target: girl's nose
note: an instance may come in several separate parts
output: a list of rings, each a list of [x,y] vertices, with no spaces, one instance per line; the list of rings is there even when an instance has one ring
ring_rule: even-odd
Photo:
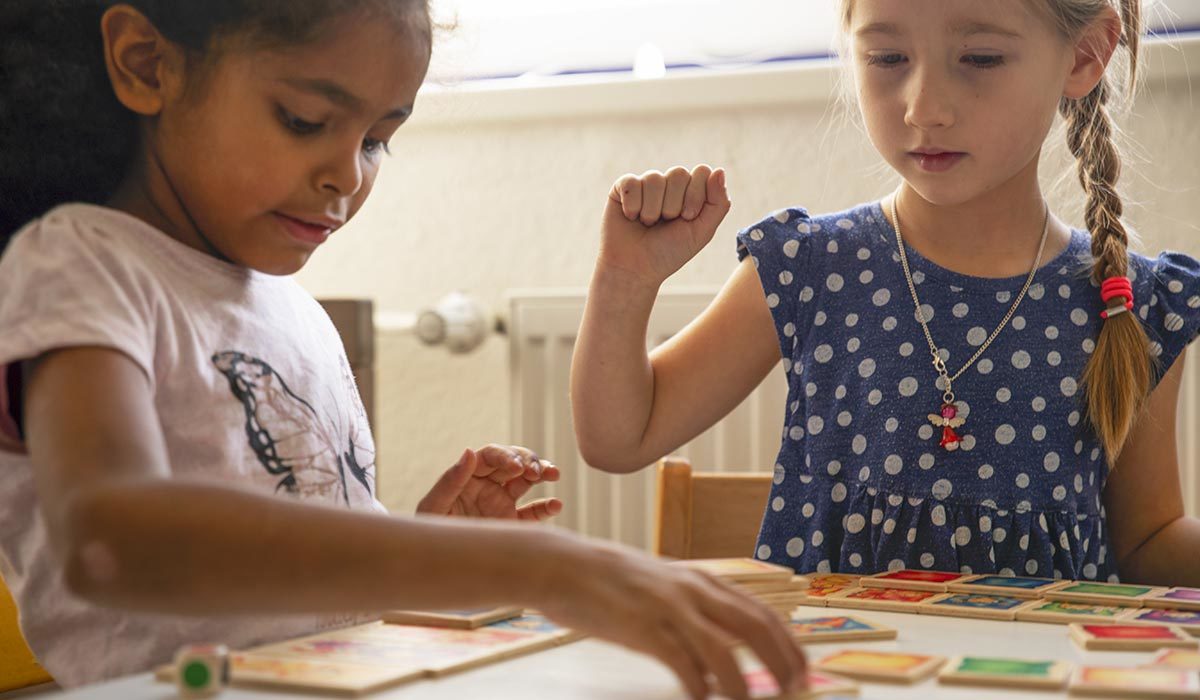
[[[356,149],[352,151],[340,149],[329,157],[322,165],[316,176],[318,189],[336,194],[340,196],[350,196],[358,192],[363,184],[364,177],[360,150]]]
[[[909,88],[908,103],[905,118],[906,124],[912,127],[925,130],[950,127],[954,122],[954,112],[951,98],[949,81],[938,76],[934,69],[927,68],[914,72]]]

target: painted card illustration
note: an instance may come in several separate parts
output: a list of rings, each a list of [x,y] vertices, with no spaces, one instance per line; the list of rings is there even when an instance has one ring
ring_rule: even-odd
[[[867,588],[849,593],[844,596],[839,596],[836,600],[884,601],[888,602],[917,604],[924,602],[939,594],[935,592],[885,588]]]
[[[979,578],[957,584],[963,586],[980,586],[1010,588],[1020,590],[1034,590],[1059,583],[1057,579],[1052,579],[1029,577],[1012,577],[993,575],[986,575]]]
[[[938,677],[942,683],[966,685],[1005,686],[1032,688],[1060,688],[1065,685],[1071,668],[1070,664],[1060,661],[1028,660],[1021,659],[965,656],[951,661]]]
[[[1200,671],[1200,651],[1173,649],[1165,649],[1157,654],[1148,665],[1153,666],[1159,666],[1196,671]]]
[[[964,578],[964,574],[956,573],[931,571],[913,570],[904,569],[871,577],[871,581],[885,581],[914,582],[943,584]]]
[[[931,602],[930,606],[940,606],[984,610],[1009,611],[1030,602],[1026,599],[1020,599],[1005,596],[963,593],[961,594],[950,594],[945,598]]]
[[[1129,610],[1128,608],[1061,601],[1048,601],[1032,608],[1028,612],[1045,613],[1052,613],[1061,615],[1080,616],[1097,616],[1115,619]]]
[[[849,616],[799,617],[792,617],[789,628],[793,636],[799,641],[806,644],[813,643],[894,639],[898,636],[897,630],[858,618]]]
[[[915,680],[933,672],[945,661],[943,657],[908,653],[879,652],[856,650],[844,650],[823,658],[818,662],[817,667],[824,671],[855,677],[894,680]]]
[[[1187,611],[1164,609],[1145,609],[1140,610],[1128,619],[1132,621],[1152,623],[1167,625],[1178,625],[1188,629],[1200,627],[1200,611]]]
[[[1200,676],[1192,671],[1163,667],[1146,667],[1138,668],[1116,667],[1082,667],[1077,669],[1071,680],[1071,691],[1108,692],[1130,698],[1138,693],[1173,693],[1183,697],[1191,697],[1200,692]]]

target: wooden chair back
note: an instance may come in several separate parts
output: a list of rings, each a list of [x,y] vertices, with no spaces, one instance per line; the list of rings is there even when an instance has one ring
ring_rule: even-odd
[[[768,472],[694,472],[689,461],[681,457],[666,457],[657,464],[658,479],[655,548],[656,554],[680,559],[752,557],[764,510],[774,475]]]

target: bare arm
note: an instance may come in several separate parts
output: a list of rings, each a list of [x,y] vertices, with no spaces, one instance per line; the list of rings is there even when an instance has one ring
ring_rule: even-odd
[[[26,392],[26,434],[35,469],[39,497],[52,542],[73,592],[98,604],[133,610],[196,614],[349,611],[371,611],[396,607],[453,608],[506,604],[536,607],[561,623],[653,655],[673,670],[694,698],[708,694],[710,672],[730,697],[748,697],[729,650],[732,642],[745,639],[785,685],[803,677],[804,656],[771,610],[702,575],[662,564],[633,551],[534,526],[440,518],[393,518],[305,504],[225,486],[172,479],[149,381],[131,359],[110,349],[78,348],[49,353],[34,366]]]
[[[496,523],[464,523],[442,518],[404,520],[311,505],[216,484],[171,480],[165,448],[146,377],[130,360],[113,351],[84,349],[55,352],[35,366],[27,395],[28,444],[36,466],[38,491],[54,546],[64,562],[69,583],[77,593],[100,603],[124,608],[192,613],[374,610],[398,606],[485,605],[529,596],[531,587],[513,569],[542,541],[552,549],[555,539],[542,530]]]
[[[1185,516],[1180,485],[1175,426],[1179,391],[1184,365],[1184,357],[1180,356],[1151,395],[1146,409],[1128,438],[1104,492],[1112,554],[1116,556],[1122,578],[1129,582],[1164,585],[1200,587],[1200,520]]]
[[[723,178],[701,166],[690,173],[682,169],[623,178],[614,187],[605,216],[602,251],[592,281],[572,364],[571,393],[576,433],[581,452],[588,464],[610,472],[631,472],[646,465],[698,435],[736,407],[781,360],[774,324],[752,261],[746,258],[708,309],[682,331],[652,353],[646,351],[647,324],[661,282],[708,242],[728,209]]]

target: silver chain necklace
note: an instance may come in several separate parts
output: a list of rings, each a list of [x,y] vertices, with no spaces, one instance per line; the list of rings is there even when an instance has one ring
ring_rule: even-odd
[[[954,429],[963,426],[965,418],[958,415],[961,408],[955,401],[955,395],[952,388],[953,383],[978,360],[1007,325],[1027,293],[1039,268],[1048,236],[1050,209],[1046,208],[1042,233],[1036,258],[1024,284],[1012,305],[995,329],[981,346],[959,370],[951,375],[930,332],[910,269],[904,244],[897,209],[898,195],[893,195],[890,207],[900,260],[916,311],[916,317],[921,326],[932,357],[932,363],[944,385],[943,401],[939,413],[927,415],[934,426],[944,428],[940,445],[949,451],[954,451],[959,447],[960,439]]]

